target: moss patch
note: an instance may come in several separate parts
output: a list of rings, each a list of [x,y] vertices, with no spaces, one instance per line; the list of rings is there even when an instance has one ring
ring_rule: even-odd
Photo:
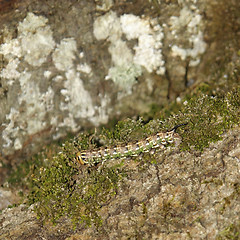
[[[216,239],[219,240],[238,240],[240,236],[240,222],[236,222],[238,223],[231,224],[225,228],[225,229],[220,232]]]
[[[235,125],[239,123],[240,119],[240,88],[237,88],[232,91],[226,94],[219,94],[210,96],[205,94],[196,94],[191,97],[191,99],[186,99],[184,102],[184,106],[182,110],[177,115],[170,118],[170,121],[175,123],[182,122],[188,122],[188,126],[183,129],[179,129],[182,135],[183,139],[181,146],[181,150],[188,150],[192,147],[202,151],[206,147],[208,147],[210,142],[215,142],[221,139],[221,135],[226,131],[231,128]]]
[[[198,150],[202,150],[212,142],[219,140],[224,132],[240,122],[240,88],[236,88],[226,94],[221,93],[213,95],[206,94],[206,88],[197,90],[194,94],[185,98],[177,114],[173,114],[165,120],[161,119],[152,120],[146,123],[141,119],[136,121],[129,119],[119,122],[113,130],[103,129],[100,134],[81,134],[76,138],[64,143],[59,153],[52,157],[45,155],[41,155],[37,164],[28,167],[29,171],[27,175],[29,192],[29,204],[36,203],[35,207],[38,217],[46,221],[50,219],[53,223],[57,223],[61,217],[66,217],[70,218],[75,226],[81,223],[87,226],[93,225],[100,227],[102,223],[101,218],[98,213],[102,206],[109,203],[117,193],[120,184],[129,173],[124,168],[124,162],[114,164],[110,166],[100,164],[94,167],[80,166],[73,160],[77,152],[86,149],[92,149],[101,145],[106,146],[138,140],[155,133],[159,131],[166,131],[181,123],[188,123],[188,125],[180,128],[176,131],[183,137],[180,147],[181,150],[190,150],[194,148]],[[139,164],[138,168],[144,168],[145,163],[150,164],[158,164],[157,155],[145,154],[141,160],[137,157],[133,157],[144,164]]]
[[[31,186],[31,192],[28,199],[30,204],[37,202],[35,209],[37,213],[38,217],[46,221],[50,220],[55,224],[62,216],[69,217],[72,221],[74,226],[80,223],[90,226],[92,223],[97,227],[101,226],[102,222],[97,212],[100,208],[116,194],[118,188],[118,184],[125,174],[122,168],[121,164],[108,168],[104,166],[97,168],[90,169],[82,167],[82,169],[73,161],[74,155],[74,151],[78,145],[77,139],[73,141],[65,143],[60,153],[51,160],[45,161],[45,165],[32,173]],[[88,144],[83,140],[83,136],[81,136],[83,146]]]

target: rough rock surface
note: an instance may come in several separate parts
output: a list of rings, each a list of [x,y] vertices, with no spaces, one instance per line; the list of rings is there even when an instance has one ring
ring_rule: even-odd
[[[201,58],[207,51],[207,44],[204,39],[205,24],[204,13],[207,4],[203,1],[165,1],[161,2],[140,0],[134,1],[85,1],[24,0],[25,1],[10,1],[9,6],[0,1],[2,13],[0,19],[1,26],[0,53],[0,107],[1,111],[0,120],[1,124],[0,147],[1,155],[10,157],[5,161],[17,160],[16,151],[35,152],[39,145],[44,142],[65,136],[67,132],[76,132],[83,128],[96,126],[107,123],[109,119],[116,118],[120,115],[131,116],[149,111],[153,104],[164,105],[168,99],[174,99],[189,86],[197,81],[201,81],[199,71],[201,64]]]
[[[10,166],[22,159],[28,159],[40,146],[83,128],[99,126],[118,116],[127,116],[140,115],[155,106],[162,106],[169,100],[178,99],[181,103],[181,92],[191,90],[200,82],[211,80],[217,82],[216,88],[222,86],[227,91],[232,76],[239,80],[240,54],[239,50],[240,42],[239,0],[148,0],[119,1],[105,0],[93,1],[12,0],[0,2],[0,162],[0,183],[2,184]],[[240,145],[239,127],[228,132],[223,136],[223,140],[213,144],[202,153],[194,151],[190,152],[168,151],[156,155],[157,164],[144,164],[137,167],[134,161],[126,162],[126,169],[133,170],[119,187],[118,193],[99,212],[103,221],[103,227],[97,230],[93,225],[90,229],[80,225],[73,231],[70,219],[61,219],[56,227],[37,219],[35,213],[25,205],[3,210],[0,216],[0,239],[217,239],[239,239],[240,219],[239,195],[240,189]],[[10,203],[15,203],[16,194],[0,187],[0,207],[4,208]]]
[[[31,209],[23,205],[3,211],[0,217],[0,239],[88,239],[212,239],[230,237],[234,239],[239,239],[240,213],[240,143],[239,126],[223,135],[222,140],[212,144],[201,153],[195,151],[189,152],[179,152],[177,148],[172,151],[166,151],[156,155],[157,163],[136,168],[136,162],[128,162],[125,167],[133,170],[120,185],[117,195],[109,201],[107,205],[103,206],[99,212],[103,220],[103,226],[98,231],[95,227],[85,228],[80,225],[73,231],[69,221],[65,219],[55,226],[50,224],[42,225],[41,221],[36,219]]]

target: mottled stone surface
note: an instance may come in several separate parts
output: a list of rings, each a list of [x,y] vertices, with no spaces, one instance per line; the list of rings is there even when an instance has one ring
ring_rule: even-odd
[[[240,222],[240,197],[239,193],[240,185],[240,139],[238,127],[223,135],[222,140],[212,144],[202,152],[191,151],[191,153],[181,152],[176,148],[172,151],[158,152],[155,164],[137,162],[129,160],[126,163],[126,169],[131,171],[120,185],[118,192],[99,212],[103,220],[103,227],[98,231],[93,227],[86,229],[79,225],[76,230],[71,230],[69,221],[63,219],[55,228],[50,224],[42,225],[41,221],[36,219],[32,211],[23,205],[16,208],[4,210],[0,217],[0,239],[98,239],[216,239],[217,237],[232,236],[239,230]]]
[[[120,116],[131,116],[149,111],[152,104],[164,105],[169,99],[173,100],[190,85],[198,80],[198,72],[201,65],[201,58],[207,51],[207,45],[204,39],[205,23],[204,14],[205,2],[192,0],[186,1],[165,1],[157,3],[157,1],[109,1],[53,1],[25,0],[23,1],[9,1],[8,6],[0,1],[2,14],[0,18],[1,25],[0,52],[0,107],[1,111],[0,120],[1,125],[0,146],[1,155],[10,157],[6,161],[17,160],[16,152],[36,152],[39,146],[45,142],[65,136],[67,132],[76,132],[83,128],[98,126]]]

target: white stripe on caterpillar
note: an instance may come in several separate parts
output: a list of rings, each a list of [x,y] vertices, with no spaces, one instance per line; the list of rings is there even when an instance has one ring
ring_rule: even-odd
[[[102,147],[92,150],[87,150],[77,153],[75,159],[79,164],[84,165],[84,164],[95,165],[101,162],[104,162],[109,159],[124,158],[132,156],[136,156],[144,152],[148,152],[152,149],[161,147],[162,146],[166,146],[170,144],[175,143],[177,146],[180,140],[181,140],[180,136],[176,133],[176,129],[181,126],[188,124],[184,123],[176,126],[168,132],[164,133],[160,132],[145,139],[124,145],[120,145],[111,147],[110,148]]]

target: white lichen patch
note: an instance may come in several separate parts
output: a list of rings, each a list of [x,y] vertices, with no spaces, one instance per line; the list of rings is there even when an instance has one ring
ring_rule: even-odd
[[[12,85],[14,82],[14,80],[19,78],[20,76],[20,74],[17,70],[17,68],[20,62],[18,59],[14,59],[10,60],[6,67],[0,72],[0,76],[1,78],[5,78],[9,80],[8,83],[10,85]]]
[[[77,70],[80,72],[90,75],[92,72],[91,66],[86,63],[81,64],[77,65]]]
[[[63,38],[58,45],[55,43],[50,25],[48,25],[48,19],[42,16],[38,16],[32,13],[28,13],[25,19],[18,24],[18,36],[14,39],[5,39],[4,43],[0,45],[0,51],[7,63],[0,73],[0,77],[6,79],[9,86],[14,84],[19,85],[19,91],[13,108],[5,109],[5,112],[10,111],[6,115],[5,121],[1,138],[3,144],[4,152],[7,153],[21,148],[27,137],[42,131],[50,126],[57,130],[60,128],[67,128],[73,131],[77,131],[81,126],[77,123],[76,119],[85,119],[98,125],[108,119],[104,97],[101,101],[100,106],[95,106],[89,93],[85,88],[82,80],[79,75],[83,73],[90,77],[92,76],[92,69],[87,63],[83,61],[84,53],[77,51],[77,44],[74,38]],[[50,84],[51,80],[64,88],[60,89],[64,100],[57,103],[57,108],[56,110],[55,95],[55,90]],[[48,59],[50,60],[49,68],[45,66],[41,69],[41,65]],[[63,118],[55,117],[56,111],[62,111]],[[77,55],[81,59],[81,63],[74,65]],[[50,65],[53,63],[57,70],[62,71],[59,74],[53,71],[53,66]],[[65,131],[61,132],[55,136],[62,136]],[[29,69],[29,65],[34,68]]]
[[[132,63],[133,63],[133,55],[131,51],[128,47],[125,41],[120,40],[122,39],[116,39],[109,47],[109,51],[112,57],[112,61],[115,66],[121,66],[126,65]]]
[[[119,86],[127,91],[128,89],[130,94],[131,92],[131,88],[128,87],[131,86],[136,82],[136,76],[137,76],[141,75],[142,71],[140,66],[132,63],[133,64],[125,65],[118,65],[109,69],[109,72],[107,77],[106,75],[106,80],[110,79],[110,78]]]
[[[47,57],[51,52],[54,49],[55,43],[52,36],[52,31],[47,24],[48,20],[42,16],[37,16],[32,13],[28,13],[27,17],[19,24],[18,28],[19,34],[18,38],[21,43],[22,54],[25,60],[31,65],[36,66],[40,66],[46,61]]]
[[[73,67],[73,60],[75,59],[75,55],[77,51],[77,47],[76,42],[73,38],[64,38],[57,46],[52,56],[53,61],[57,69],[62,71],[66,71],[71,68]]]
[[[20,32],[26,35],[30,32],[33,33],[36,29],[40,28],[45,27],[47,22],[48,22],[48,19],[42,16],[38,16],[30,12],[29,12],[26,17],[23,21],[19,23],[18,30]]]
[[[126,36],[126,37],[128,40],[135,39],[139,38],[142,35],[146,35],[151,34],[152,30],[150,27],[149,21],[144,19],[141,19],[140,17],[130,14],[125,14],[120,17],[121,26],[122,30]]]
[[[64,83],[65,88],[61,90],[61,94],[65,97],[65,101],[60,104],[60,108],[63,112],[68,111],[69,112],[68,117],[64,119],[62,123],[58,124],[58,128],[61,127],[70,127],[73,131],[77,131],[80,127],[75,120],[79,118],[86,119],[96,126],[99,126],[99,124],[107,123],[109,116],[110,109],[108,107],[110,100],[108,96],[100,96],[100,106],[94,105],[90,94],[84,87],[83,81],[80,77],[80,73],[74,69],[69,69],[66,73],[66,79]]]
[[[18,119],[20,115],[19,111],[14,108],[11,108],[9,114],[6,115],[6,120],[10,122],[7,124],[3,123],[2,125],[6,128],[2,131],[2,137],[4,140],[3,146],[4,148],[8,148],[11,147],[13,142],[12,139],[16,139],[18,135],[19,130],[19,126],[16,126],[15,124]]]
[[[96,19],[94,23],[94,35],[99,40],[103,40],[105,39],[110,42],[109,51],[111,55],[113,64],[114,66],[110,68],[106,79],[111,79],[123,90],[128,93],[131,93],[132,86],[136,83],[136,78],[142,74],[142,66],[150,73],[154,71],[158,74],[164,74],[165,70],[163,58],[161,49],[162,47],[163,32],[161,27],[155,20],[143,19],[132,14],[123,14],[119,19],[115,12],[110,11],[110,12]],[[121,37],[125,36],[129,40],[137,40],[137,44],[131,50],[127,45],[126,41],[123,41]]]
[[[66,73],[66,77],[67,79],[64,83],[64,89],[61,90],[61,94],[65,97],[65,101],[61,106],[61,110],[64,111],[68,110],[69,112],[74,113],[74,117],[77,118],[89,118],[93,117],[95,112],[91,97],[88,91],[85,90],[83,83],[80,77],[80,74],[73,69],[69,69]]]
[[[63,79],[63,76],[59,75],[58,75],[53,78],[52,79],[53,82],[61,83]]]
[[[18,120],[18,125],[21,126],[22,124],[22,130],[24,129],[28,135],[34,134],[40,131],[46,127],[45,116],[48,111],[52,110],[54,93],[50,86],[47,91],[43,93],[40,92],[39,86],[34,83],[31,78],[31,74],[27,72],[22,72],[20,79],[20,84],[22,88],[22,92],[18,98],[19,104],[25,105],[24,112],[22,112],[21,116]],[[27,122],[23,121],[27,119]]]
[[[119,18],[118,18],[116,13],[112,11],[109,12],[102,16],[97,18],[94,22],[93,30],[94,36],[95,36],[97,40],[104,40],[108,38],[110,39],[108,40],[112,42],[115,40],[120,38],[122,34],[120,24]]]
[[[111,79],[123,90],[127,92],[131,92],[132,86],[135,82],[135,78],[139,76],[139,71],[134,73],[133,63],[133,55],[127,45],[126,42],[121,39],[122,33],[121,25],[120,24],[120,20],[115,12],[110,11],[110,12],[96,19],[94,23],[94,33],[95,37],[99,40],[107,39],[110,41],[109,52],[111,54],[112,60],[114,66],[110,68],[107,77],[106,75],[106,80]],[[134,74],[129,75],[128,76],[127,72],[131,72]],[[141,70],[140,73],[141,75]]]
[[[21,48],[19,39],[13,39],[11,40],[7,40],[6,42],[1,45],[0,46],[0,53],[3,54],[6,59],[12,59],[13,56],[19,57],[18,58],[22,56],[22,48]]]
[[[46,61],[47,57],[53,49],[55,45],[55,43],[52,36],[52,32],[50,28],[47,24],[48,20],[44,17],[40,16],[37,16],[32,13],[29,13],[23,21],[19,23],[18,28],[18,37],[12,40],[8,40],[0,46],[0,53],[3,54],[6,59],[19,58],[24,57],[24,59],[28,64],[39,67]]]
[[[8,62],[5,68],[0,73],[2,78],[8,79],[8,84],[19,83],[20,89],[15,105],[9,110],[9,114],[6,115],[6,123],[2,124],[5,128],[2,135],[3,145],[4,148],[17,150],[22,148],[24,137],[25,136],[34,134],[44,129],[46,125],[45,117],[48,111],[53,110],[53,90],[49,87],[46,92],[41,92],[39,86],[32,80],[32,73],[28,72],[26,66],[22,72],[18,69],[21,62],[24,62],[23,59],[29,64],[35,67],[39,67],[45,62],[55,45],[50,27],[46,25],[48,20],[43,17],[39,17],[29,12],[27,16],[18,26],[18,35],[16,39],[8,40],[0,46],[0,51]]]
[[[173,56],[180,56],[181,60],[185,60],[189,57],[189,66],[193,67],[198,65],[200,61],[200,57],[205,51],[207,46],[203,39],[203,33],[201,29],[202,23],[202,18],[197,9],[192,7],[191,11],[187,6],[184,6],[180,12],[179,17],[173,16],[170,19],[170,26],[171,34],[173,35],[177,43],[178,36],[183,30],[188,36],[188,47],[184,46],[180,43],[173,44],[171,48]]]
[[[27,87],[29,80],[30,82],[31,75],[32,74],[26,71],[23,71],[21,74],[20,79],[19,77],[19,81],[22,91],[23,89],[23,98],[22,100],[20,95],[19,101],[20,105],[22,102],[25,98],[24,94],[27,93],[26,89],[26,85]]]
[[[161,43],[157,41],[153,35],[147,35],[147,34],[139,37],[138,41],[138,45],[134,48],[135,50],[134,63],[138,64],[145,67],[150,73],[154,71],[156,71],[157,74],[162,75],[165,73],[165,66],[164,68],[165,63],[162,57],[162,52],[161,47],[162,47]]]
[[[150,19],[141,19],[140,17],[134,16],[130,14],[126,14],[121,17],[121,25],[124,33],[129,40],[134,39],[138,39],[138,44],[134,48],[135,52],[134,59],[134,63],[142,66],[146,68],[149,73],[156,71],[157,74],[163,75],[165,72],[165,63],[163,59],[162,50],[162,40],[164,36],[162,28],[157,22],[156,19],[148,20]]]
[[[44,77],[48,79],[49,79],[51,75],[51,71],[47,70],[45,71],[44,72]]]
[[[17,137],[14,141],[14,149],[18,150],[22,148],[22,143],[20,139],[18,138]]]

